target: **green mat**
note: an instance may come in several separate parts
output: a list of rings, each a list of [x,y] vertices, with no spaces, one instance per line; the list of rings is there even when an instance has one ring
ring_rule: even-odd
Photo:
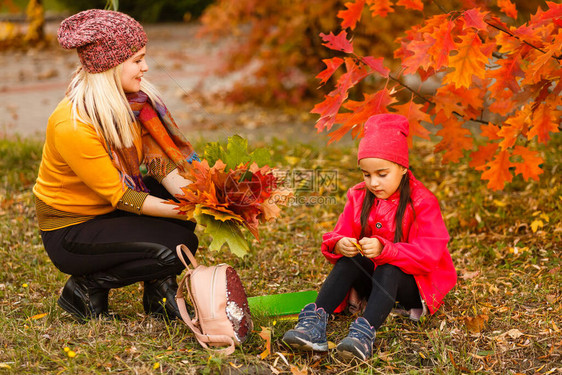
[[[309,290],[311,291],[306,291],[269,295],[249,297],[248,300],[250,310],[252,314],[266,316],[282,316],[298,314],[306,304],[316,301],[317,291]]]

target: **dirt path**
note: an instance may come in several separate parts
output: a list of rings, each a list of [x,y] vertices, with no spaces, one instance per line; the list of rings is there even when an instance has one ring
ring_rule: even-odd
[[[216,42],[196,36],[197,24],[160,24],[145,26],[149,39],[147,60],[150,68],[147,76],[161,91],[165,101],[183,131],[191,137],[201,137],[213,139],[220,139],[236,133],[249,138],[267,139],[274,136],[301,141],[305,139],[325,142],[324,138],[317,135],[310,120],[301,122],[299,114],[289,116],[280,111],[278,113],[249,106],[243,109],[230,107],[226,105],[200,99],[212,93],[219,92],[230,86],[240,73],[221,76],[210,74],[210,70],[220,62],[220,45]],[[50,48],[39,51],[0,51],[0,136],[43,137],[47,119],[63,95],[78,61],[75,51],[65,51],[54,42]],[[58,23],[47,24],[47,32],[54,40]]]

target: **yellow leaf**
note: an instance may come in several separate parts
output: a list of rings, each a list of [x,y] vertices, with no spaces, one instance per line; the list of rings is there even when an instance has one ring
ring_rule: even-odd
[[[543,219],[548,223],[549,221],[549,217],[546,213],[542,213],[538,216]]]
[[[541,229],[544,225],[545,224],[541,221],[543,220],[534,220],[531,224],[531,228],[533,232],[533,233],[537,232],[537,231],[540,226]]]
[[[238,369],[243,366],[241,365],[243,364],[238,365],[234,364],[236,363],[230,362],[228,363],[234,368]]]
[[[334,349],[336,348],[336,344],[334,342],[330,341],[328,341],[328,349]]]
[[[507,204],[498,200],[494,199],[493,202],[496,206],[501,207],[505,207],[506,205]]]
[[[31,317],[30,319],[35,320],[40,319],[48,315],[48,313],[40,313],[42,314],[37,314]]]
[[[262,326],[261,328],[262,328],[261,332],[259,334],[260,337],[266,341],[265,344],[265,350],[259,355],[262,360],[268,356],[271,352],[271,330],[268,328]]]
[[[154,363],[153,368],[155,370],[159,368],[160,367],[160,363],[159,362],[155,362],[157,363]]]

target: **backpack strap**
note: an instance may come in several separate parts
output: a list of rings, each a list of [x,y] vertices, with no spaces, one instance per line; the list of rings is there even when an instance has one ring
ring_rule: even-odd
[[[195,307],[195,316],[193,320],[188,313],[185,298],[185,290],[187,290],[187,298],[193,303],[193,298],[190,290],[187,286],[190,281],[194,268],[189,267],[185,261],[183,255],[185,253],[194,267],[197,269],[198,265],[194,257],[189,249],[183,244],[177,246],[177,252],[178,256],[187,269],[178,286],[176,297],[176,301],[183,321],[191,330],[194,333],[197,340],[205,349],[211,350],[222,354],[229,355],[233,353],[235,349],[235,343],[231,336],[223,335],[207,335],[202,332],[198,323],[197,310]],[[214,344],[212,343],[228,344],[227,348],[215,349],[210,347],[206,344]]]

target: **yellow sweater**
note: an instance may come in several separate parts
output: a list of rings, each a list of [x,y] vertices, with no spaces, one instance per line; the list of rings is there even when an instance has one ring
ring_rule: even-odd
[[[53,230],[84,222],[96,216],[108,213],[118,208],[140,214],[140,208],[148,194],[132,190],[125,186],[106,149],[103,137],[97,134],[92,125],[76,121],[76,126],[71,117],[71,102],[65,97],[49,118],[45,143],[37,180],[33,190],[36,197],[36,206],[40,230]],[[135,144],[139,159],[143,160],[141,131],[139,126]],[[176,166],[166,166],[166,168],[156,168],[167,174]],[[165,176],[154,176],[159,179]]]

